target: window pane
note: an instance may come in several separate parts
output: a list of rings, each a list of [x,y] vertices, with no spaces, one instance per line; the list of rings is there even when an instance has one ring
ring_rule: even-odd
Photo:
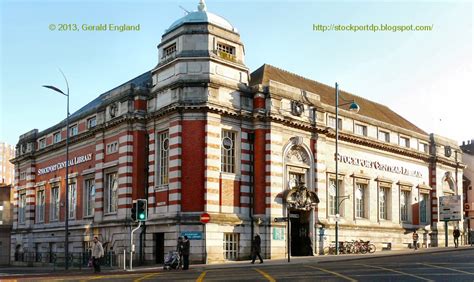
[[[165,185],[169,183],[168,174],[169,176],[169,133],[167,132],[163,132],[158,135],[158,143],[159,147],[157,151],[158,151],[158,185]]]
[[[401,220],[404,221],[408,221],[408,215],[409,197],[409,192],[407,191],[402,191],[401,195],[400,196],[400,200]]]
[[[356,217],[363,218],[365,217],[365,191],[366,185],[364,184],[357,184],[355,199],[356,203]]]
[[[379,193],[379,213],[380,219],[388,219],[388,197],[389,189],[385,187],[381,187]]]
[[[107,174],[106,181],[106,193],[105,198],[106,212],[110,213],[118,211],[117,210],[117,200],[118,194],[117,196],[118,191],[117,174],[115,173],[109,173],[111,174]]]
[[[361,135],[366,136],[367,134],[367,127],[363,125],[356,124],[355,127],[355,133]]]
[[[85,182],[85,216],[90,216],[93,214],[94,204],[94,195],[93,197],[95,187],[94,184],[95,183],[94,179],[87,179]]]
[[[72,181],[69,185],[69,216],[68,214],[69,219],[73,219],[75,218],[76,204],[76,194],[77,190],[76,189],[76,185],[75,181]]]
[[[236,132],[225,130],[222,131],[221,158],[221,172],[235,173],[236,159],[235,161],[236,149],[235,143],[236,139]]]
[[[335,215],[336,213],[336,206],[338,202],[336,199],[336,184],[335,179],[330,179],[329,181],[328,194],[328,198],[329,200],[328,205],[329,211],[329,215]],[[342,180],[338,180],[338,191],[339,197],[343,196],[341,192],[342,190],[343,192],[342,184]],[[342,215],[341,210],[339,210],[339,214]]]

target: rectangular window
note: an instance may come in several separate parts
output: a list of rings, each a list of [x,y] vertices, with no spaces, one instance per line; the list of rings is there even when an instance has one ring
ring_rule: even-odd
[[[224,258],[227,260],[236,260],[238,259],[239,247],[239,233],[224,233]]]
[[[158,185],[164,185],[168,184],[169,180],[168,178],[169,172],[169,135],[168,131],[157,134],[159,135],[158,136],[158,145],[159,147],[157,151],[159,155],[158,156]]]
[[[427,194],[421,194],[420,197],[420,222],[423,223],[427,223],[428,221],[428,217],[427,215],[428,211],[428,207],[429,195]]]
[[[25,223],[26,213],[26,193],[22,193],[24,194],[20,194],[19,201],[18,222],[21,223]]]
[[[336,213],[336,206],[338,203],[336,196],[336,183],[335,179],[330,179],[329,181],[328,194],[328,199],[329,199],[328,203],[329,215],[335,215]],[[343,196],[341,192],[342,190],[343,192],[342,184],[342,180],[338,180],[338,195],[339,197]],[[341,215],[341,210],[339,210],[339,214]]]
[[[236,61],[235,52],[235,47],[225,44],[221,43],[217,43],[217,53],[219,57],[225,60],[231,61],[234,62]]]
[[[165,48],[164,47],[163,53],[163,57],[166,57],[174,55],[176,52],[176,43],[173,43],[173,44]]]
[[[388,214],[389,192],[389,188],[385,187],[380,187],[379,192],[379,218],[382,219],[387,220],[388,218]]]
[[[429,149],[428,144],[424,143],[419,143],[419,151],[421,151],[427,153],[429,152],[428,147]]]
[[[76,211],[77,195],[77,191],[76,182],[73,178],[73,180],[71,180],[68,187],[69,187],[69,216],[68,214],[69,219],[75,219]]]
[[[105,196],[104,200],[105,200],[106,213],[113,213],[117,211],[118,188],[117,177],[117,173],[113,172],[115,173],[112,173],[106,174],[105,188]]]
[[[378,136],[380,141],[387,142],[387,143],[390,142],[390,136],[389,132],[381,131],[379,131],[379,136]]]
[[[366,217],[365,210],[366,193],[367,185],[358,183],[356,185],[355,198],[356,208],[355,213],[356,211],[356,218],[364,218]]]
[[[118,142],[116,141],[117,142],[113,142],[106,145],[106,153],[109,154],[115,153],[118,152]]]
[[[46,146],[46,138],[43,138],[39,140],[39,149],[45,148]]]
[[[56,186],[51,188],[51,221],[55,221],[59,220],[60,205],[60,201],[59,186]]]
[[[92,216],[94,212],[94,205],[95,197],[94,199],[95,187],[95,180],[93,179],[87,179],[86,178],[84,187],[85,195],[84,212],[84,216]]]
[[[87,120],[87,127],[88,129],[96,127],[97,123],[96,122],[96,117],[95,116],[88,119]]]
[[[355,127],[355,133],[359,135],[366,136],[367,136],[367,126],[358,124],[356,124]]]
[[[407,222],[408,220],[408,212],[409,206],[410,200],[409,202],[410,196],[410,192],[408,191],[403,191],[402,189],[400,197],[400,205],[401,221],[403,222]]]
[[[60,132],[56,132],[55,134],[54,132],[53,139],[53,143],[57,143],[61,141],[61,134]]]
[[[328,126],[335,129],[336,123],[336,118],[331,116],[328,116]],[[342,119],[340,118],[338,118],[338,130],[342,130]]]
[[[400,137],[400,146],[405,147],[410,147],[410,145],[409,138],[404,137]]]
[[[222,43],[217,43],[217,50],[224,53],[232,55],[235,55],[235,48],[232,46]]]
[[[69,130],[69,135],[70,137],[74,136],[78,134],[78,126],[76,125],[74,125],[70,127]]]
[[[236,143],[235,145],[236,137],[236,132],[227,130],[222,130],[221,151],[221,172],[234,173],[236,172]]]
[[[36,208],[36,221],[40,223],[43,222],[44,222],[45,208],[45,193],[44,188],[42,189],[37,191]]]

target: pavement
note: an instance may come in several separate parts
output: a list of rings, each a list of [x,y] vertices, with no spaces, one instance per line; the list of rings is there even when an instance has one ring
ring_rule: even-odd
[[[300,264],[328,263],[338,261],[338,262],[390,257],[435,253],[469,250],[473,250],[474,247],[468,246],[460,246],[459,248],[451,247],[435,247],[415,250],[411,249],[401,250],[379,251],[372,254],[352,254],[330,255],[325,255],[298,257],[291,257],[289,263],[287,259],[282,259],[264,260],[263,265],[277,265]],[[10,266],[8,267],[0,267],[0,277],[14,274],[31,275],[37,275],[49,273],[72,275],[82,274],[90,268],[64,270],[58,267],[55,269],[52,267],[28,267]],[[192,264],[189,268],[201,271],[215,269],[240,268],[247,268],[250,264],[249,260],[243,261],[236,261],[214,264]],[[162,266],[137,266],[131,271],[118,268],[112,268],[102,267],[102,274],[111,273],[150,273],[164,270]]]

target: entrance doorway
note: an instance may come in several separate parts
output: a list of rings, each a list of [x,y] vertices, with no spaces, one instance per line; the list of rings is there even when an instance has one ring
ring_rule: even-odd
[[[310,211],[290,211],[291,229],[291,256],[313,256],[313,249],[310,234]]]
[[[154,233],[155,253],[155,263],[158,264],[163,264],[164,262],[164,251],[165,253],[164,246],[164,233]]]

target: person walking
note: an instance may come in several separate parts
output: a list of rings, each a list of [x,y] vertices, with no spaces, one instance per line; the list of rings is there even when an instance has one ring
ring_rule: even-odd
[[[183,242],[183,238],[180,236],[179,238],[178,236],[177,246],[176,250],[178,254],[179,258],[179,263],[178,268],[183,268],[183,250],[184,246]]]
[[[189,269],[189,262],[190,246],[190,242],[187,236],[184,236],[182,251],[183,261],[183,270],[185,270]]]
[[[454,231],[453,229],[453,233],[455,248],[458,248],[459,243],[460,231],[458,228],[459,227],[455,227]]]
[[[415,229],[412,235],[413,240],[414,250],[417,250],[418,248],[418,242],[419,236],[416,231]]]
[[[93,240],[92,253],[92,264],[94,268],[94,272],[97,273],[101,271],[100,266],[100,258],[104,256],[104,250],[102,245],[99,241],[97,236],[95,236]]]
[[[261,250],[261,239],[259,235],[257,234],[256,234],[252,242],[251,249],[252,262],[250,263],[254,264],[257,256],[260,260],[261,265],[263,262],[263,260],[260,254]]]

